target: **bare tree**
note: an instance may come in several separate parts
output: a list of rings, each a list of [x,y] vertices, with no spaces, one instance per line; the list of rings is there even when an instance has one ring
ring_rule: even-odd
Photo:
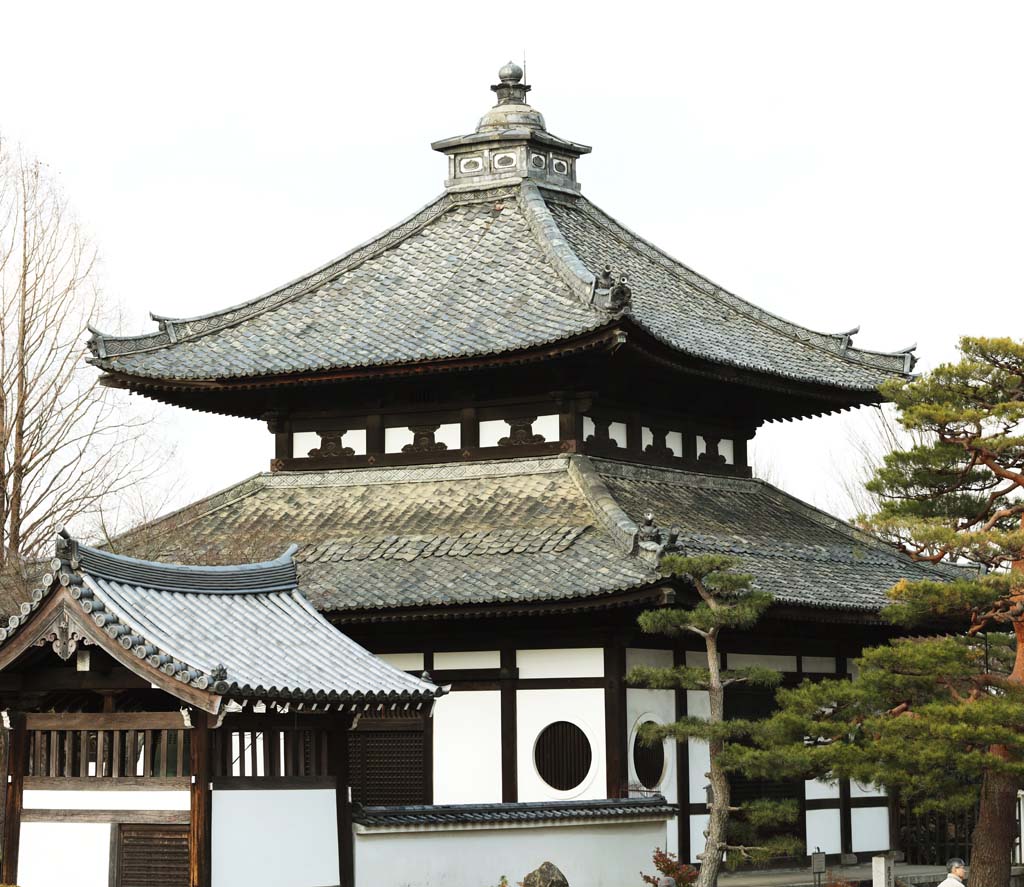
[[[146,459],[145,416],[129,415],[115,393],[98,385],[98,374],[84,363],[86,327],[99,318],[105,308],[96,281],[96,252],[70,210],[66,198],[46,168],[0,139],[0,574],[10,582],[47,551],[55,524],[94,519],[105,501],[130,487],[152,472],[154,465]]]

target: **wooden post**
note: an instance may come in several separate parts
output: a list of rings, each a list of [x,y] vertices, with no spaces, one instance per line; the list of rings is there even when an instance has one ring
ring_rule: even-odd
[[[2,879],[5,884],[17,884],[18,861],[23,793],[23,782],[27,759],[27,737],[24,714],[10,712],[11,726],[8,737],[9,746],[3,835]]]
[[[604,650],[606,753],[607,774],[606,789],[608,798],[621,798],[627,794],[628,774],[627,760],[625,663],[625,647],[618,637],[610,638]]]
[[[351,716],[342,715],[335,720],[329,732],[329,767],[336,780],[336,807],[339,873],[339,887],[354,887],[354,842],[351,804],[349,800],[349,774],[348,733],[352,723]]]
[[[189,853],[190,859],[190,887],[211,887],[211,818],[212,796],[210,789],[210,735],[207,713],[193,709],[191,713],[193,728],[189,731],[190,743],[190,768],[191,772]]]
[[[500,655],[501,678],[500,691],[500,700],[501,714],[500,718],[502,781],[502,802],[518,802],[517,760],[518,756],[517,729],[516,648],[501,648]]]
[[[677,823],[678,837],[678,860],[688,863],[691,857],[690,836],[689,757],[688,753],[689,745],[687,740],[674,743],[676,754],[676,786],[678,809]],[[675,690],[675,720],[680,720],[688,714],[688,705],[687,692],[683,690]],[[681,667],[686,665],[685,650],[678,646],[673,649],[673,667]]]

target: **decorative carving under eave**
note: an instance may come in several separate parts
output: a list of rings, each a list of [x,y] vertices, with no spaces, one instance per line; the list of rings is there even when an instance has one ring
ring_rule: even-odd
[[[402,453],[426,453],[447,450],[447,444],[435,441],[435,434],[441,425],[419,425],[408,427],[413,434],[413,442],[402,447]]]
[[[49,642],[53,650],[62,660],[66,661],[72,657],[78,648],[78,644],[87,642],[83,635],[76,629],[72,628],[67,612],[62,610],[54,627],[36,642],[36,646],[44,646]]]
[[[313,459],[355,455],[352,447],[343,447],[342,439],[347,430],[344,430],[317,432],[321,442],[320,447],[309,450],[307,456]]]
[[[667,429],[651,428],[651,431],[653,439],[652,443],[646,446],[644,452],[649,455],[662,458],[674,458],[675,454],[671,448],[667,445]]]
[[[721,438],[704,436],[705,446],[705,452],[699,456],[698,462],[706,462],[723,465],[727,463],[724,455],[720,454],[718,449]]]
[[[543,443],[545,439],[542,435],[533,433],[532,423],[536,421],[536,417],[525,417],[506,420],[511,428],[508,436],[499,439],[498,446],[518,446]]]
[[[610,437],[610,430],[611,420],[605,419],[593,418],[594,432],[585,439],[587,443],[595,444],[606,447],[614,448],[618,448],[618,442]]]

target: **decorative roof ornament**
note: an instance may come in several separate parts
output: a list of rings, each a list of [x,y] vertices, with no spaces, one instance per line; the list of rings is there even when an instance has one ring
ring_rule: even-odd
[[[591,147],[559,138],[548,133],[543,115],[527,103],[526,95],[532,88],[523,82],[523,69],[511,60],[498,71],[498,83],[491,86],[498,99],[497,104],[482,116],[474,133],[433,142],[434,150],[447,154],[449,159],[449,173],[445,187],[451,192],[493,187],[497,183],[503,184],[531,180],[548,187],[577,193],[576,162],[581,155],[590,152]]]
[[[627,276],[623,274],[615,275],[610,265],[606,265],[602,272],[594,278],[593,302],[599,307],[615,312],[623,311],[628,307],[632,296],[632,289],[626,284]]]

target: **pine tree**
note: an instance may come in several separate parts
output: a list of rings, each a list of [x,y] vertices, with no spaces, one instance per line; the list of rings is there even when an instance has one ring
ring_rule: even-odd
[[[740,749],[736,761],[750,775],[767,772],[854,778],[896,789],[919,810],[979,807],[972,839],[971,882],[990,887],[1006,887],[1009,882],[1017,790],[1024,785],[1024,552],[1024,428],[1024,345],[1008,339],[963,338],[960,359],[915,380],[886,386],[882,392],[896,404],[901,424],[920,438],[910,449],[889,453],[867,487],[883,500],[878,513],[861,522],[918,561],[941,565],[933,580],[899,582],[890,592],[891,602],[882,615],[913,635],[864,652],[856,679],[809,684],[779,693],[780,711],[758,730],[758,750]]]
[[[735,571],[736,560],[720,555],[685,556],[669,553],[661,558],[660,569],[663,574],[678,577],[691,586],[699,599],[692,608],[661,609],[642,613],[638,621],[643,631],[675,637],[693,634],[704,640],[708,667],[680,666],[671,668],[637,667],[630,670],[629,683],[654,689],[699,690],[708,692],[710,713],[707,719],[689,716],[667,725],[647,724],[641,731],[642,740],[651,743],[670,738],[680,743],[695,738],[708,743],[710,762],[708,811],[709,817],[704,850],[697,855],[701,865],[696,887],[714,886],[724,857],[730,865],[745,860],[755,861],[796,852],[800,842],[784,836],[763,837],[781,824],[795,822],[798,810],[795,803],[762,800],[733,806],[726,759],[731,749],[747,740],[754,726],[749,720],[725,720],[725,692],[731,686],[743,684],[771,688],[777,686],[782,676],[776,671],[758,667],[724,670],[720,668],[719,639],[722,630],[751,628],[770,604],[771,596],[752,587],[752,576]]]

